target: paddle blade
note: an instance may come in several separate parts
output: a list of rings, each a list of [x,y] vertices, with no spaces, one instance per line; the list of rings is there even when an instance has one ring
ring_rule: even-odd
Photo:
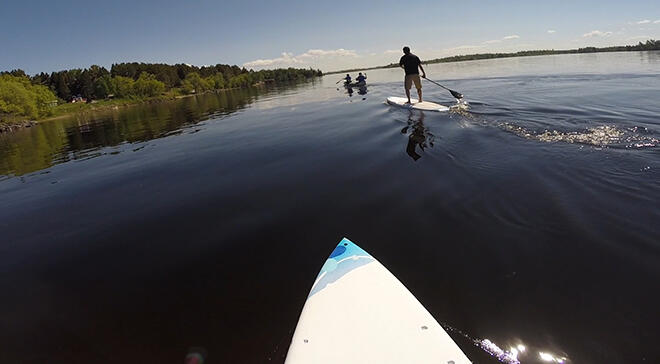
[[[453,97],[455,97],[457,99],[461,99],[463,98],[463,94],[462,94],[458,92],[453,90],[449,90]]]

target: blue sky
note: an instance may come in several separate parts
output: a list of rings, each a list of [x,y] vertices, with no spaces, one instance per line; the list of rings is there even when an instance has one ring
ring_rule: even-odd
[[[650,38],[660,39],[660,1],[522,1],[516,0],[486,1],[331,1],[321,2],[290,0],[274,1],[231,0],[213,1],[156,1],[152,0],[80,1],[6,0],[0,10],[0,71],[21,68],[31,74],[99,64],[107,67],[116,62],[138,61],[143,62],[186,63],[200,65],[222,63],[245,65],[249,68],[312,67],[329,71],[349,67],[374,66],[398,61],[402,45],[408,45],[423,59],[460,54],[546,48],[573,48],[592,45],[596,46],[630,44]]]

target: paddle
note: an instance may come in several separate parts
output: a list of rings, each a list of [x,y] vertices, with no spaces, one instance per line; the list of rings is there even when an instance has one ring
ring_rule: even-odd
[[[439,86],[448,91],[452,94],[452,96],[459,100],[463,98],[463,94],[460,93],[456,91],[450,89],[436,82],[425,77],[424,78],[424,79],[438,86]]]

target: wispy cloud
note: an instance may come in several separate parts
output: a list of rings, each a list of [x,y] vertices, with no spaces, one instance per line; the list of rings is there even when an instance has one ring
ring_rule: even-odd
[[[642,36],[638,36],[630,37],[626,39],[627,41],[640,40],[647,40],[652,38],[651,36],[645,35],[640,35]]]
[[[640,24],[647,24],[651,23],[651,21],[647,19],[643,20],[641,20],[635,23]]]
[[[462,45],[460,46],[449,48],[444,49],[444,51],[457,51],[482,48],[484,47],[481,45]]]
[[[292,53],[283,52],[280,57],[269,59],[259,59],[245,63],[243,66],[248,68],[253,67],[265,67],[275,65],[300,63],[301,61],[295,58]]]
[[[653,23],[655,24],[659,24],[660,22],[660,18],[659,20],[655,20]]]
[[[509,35],[500,39],[490,40],[483,42],[485,44],[494,44],[499,43],[503,41],[509,40],[518,39],[521,37],[517,35]]]
[[[347,50],[342,48],[338,48],[340,49],[332,50],[312,49],[296,57],[303,57],[301,58],[310,57],[333,56],[353,56],[351,57],[358,56],[354,50]]]
[[[547,33],[552,34],[556,33],[556,30],[548,30]]]
[[[297,55],[293,55],[293,53],[283,52],[280,57],[268,59],[259,59],[242,64],[245,68],[261,68],[273,66],[280,66],[299,65],[324,58],[333,57],[358,57],[357,53],[353,50],[348,50],[342,48],[334,50],[311,49],[304,53]]]
[[[610,31],[603,32],[598,30],[594,30],[590,32],[583,34],[583,37],[587,38],[598,37],[608,37],[612,35],[612,32]]]
[[[395,54],[402,53],[402,50],[386,50],[382,53],[387,55],[390,54]]]

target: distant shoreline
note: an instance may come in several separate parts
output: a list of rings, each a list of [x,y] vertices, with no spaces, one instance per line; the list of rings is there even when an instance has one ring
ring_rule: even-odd
[[[600,53],[621,52],[644,51],[651,51],[660,50],[660,41],[651,39],[644,43],[640,43],[637,45],[633,45],[606,47],[599,48],[595,47],[588,47],[575,49],[561,50],[540,50],[522,51],[510,53],[482,53],[452,56],[422,61],[422,64],[448,63],[465,61],[504,58],[523,57],[551,55],[572,54]],[[387,65],[364,68],[354,68],[322,73],[325,75],[363,71],[378,69],[395,68],[400,66],[396,63],[392,63]]]

